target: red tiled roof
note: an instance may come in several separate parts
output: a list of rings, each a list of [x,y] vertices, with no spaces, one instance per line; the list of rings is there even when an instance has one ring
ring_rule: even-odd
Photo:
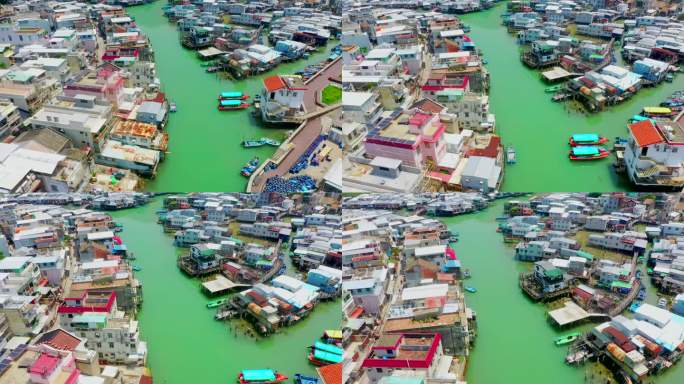
[[[268,92],[272,92],[286,87],[286,85],[284,81],[283,81],[281,77],[276,75],[277,76],[272,76],[268,77],[263,80],[264,86],[267,91]]]
[[[469,152],[469,156],[479,156],[483,157],[496,158],[498,154],[500,142],[500,137],[496,136],[492,136],[489,143],[487,147],[483,148],[471,149]]]
[[[140,379],[139,384],[153,384],[153,380],[152,376],[142,375]]]
[[[61,350],[66,350],[73,351],[80,343],[81,345],[82,340],[71,334],[62,329],[55,329],[44,334],[40,337],[36,344],[43,344],[48,345],[56,349]]]
[[[324,384],[342,384],[342,363],[336,363],[338,364],[333,364],[317,368],[318,373],[322,380]]]
[[[636,143],[641,147],[649,146],[650,145],[660,143],[664,141],[663,137],[653,123],[649,120],[645,120],[629,125],[628,127],[632,134],[635,139]]]
[[[445,109],[445,107],[437,102],[428,98],[424,98],[413,104],[411,108],[417,108],[424,112],[432,113],[434,114],[439,113]]]

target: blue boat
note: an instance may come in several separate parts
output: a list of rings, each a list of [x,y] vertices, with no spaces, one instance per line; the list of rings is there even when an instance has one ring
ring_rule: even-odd
[[[295,374],[294,377],[294,382],[297,384],[317,384],[319,383],[319,379],[315,377],[302,375],[303,374]]]
[[[476,288],[468,285],[464,286],[464,289],[468,292],[473,293],[477,292]]]

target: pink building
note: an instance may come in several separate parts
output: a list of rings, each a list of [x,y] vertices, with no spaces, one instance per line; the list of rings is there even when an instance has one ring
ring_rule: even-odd
[[[425,161],[429,160],[436,164],[443,158],[446,152],[446,143],[443,138],[445,127],[441,121],[438,114],[428,113],[414,109],[400,115],[397,119],[382,127],[382,120],[368,132],[365,142],[365,149],[367,154],[372,157],[379,156],[399,160],[405,165],[420,168]]]
[[[71,81],[64,85],[63,90],[64,94],[69,97],[74,97],[77,95],[90,95],[100,100],[105,100],[115,105],[119,105],[122,101],[124,84],[125,80],[121,74],[120,69],[111,63],[105,63],[93,71],[87,73],[73,81]]]
[[[77,383],[81,372],[76,368],[76,363],[73,354],[69,352],[44,350],[40,355],[31,365],[28,370],[31,384],[73,384]]]

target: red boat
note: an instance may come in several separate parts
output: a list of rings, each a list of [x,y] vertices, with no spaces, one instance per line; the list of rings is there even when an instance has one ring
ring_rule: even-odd
[[[605,144],[610,140],[608,138],[594,134],[577,134],[572,136],[571,136],[569,140],[569,144],[573,147],[580,146],[595,146]]]
[[[242,102],[239,100],[234,100],[230,99],[232,100],[222,100],[219,102],[218,109],[222,111],[231,110],[245,109],[245,108],[249,107],[249,103]]]
[[[609,156],[609,152],[603,148],[594,146],[578,146],[569,151],[569,156],[570,160],[576,161],[580,161],[595,160],[604,158]]]
[[[218,95],[218,100],[245,100],[249,98],[249,95],[241,92],[223,92]]]
[[[280,383],[288,379],[288,376],[273,371],[269,369],[261,369],[259,370],[243,370],[238,376],[238,382],[241,384],[275,384]]]
[[[331,362],[324,361],[319,359],[317,359],[314,357],[314,353],[310,353],[308,356],[308,360],[313,364],[319,366],[323,366],[331,364]]]

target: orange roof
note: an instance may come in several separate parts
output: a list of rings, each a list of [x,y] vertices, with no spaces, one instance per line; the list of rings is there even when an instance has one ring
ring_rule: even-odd
[[[629,125],[628,127],[637,144],[641,147],[649,146],[650,145],[663,142],[664,139],[654,124],[649,120],[645,120]]]
[[[342,363],[335,364],[329,365],[317,368],[319,375],[322,378],[323,384],[342,384]]]
[[[263,80],[264,86],[266,88],[267,92],[272,92],[286,87],[285,83],[280,76],[274,75],[276,76],[271,76]]]

